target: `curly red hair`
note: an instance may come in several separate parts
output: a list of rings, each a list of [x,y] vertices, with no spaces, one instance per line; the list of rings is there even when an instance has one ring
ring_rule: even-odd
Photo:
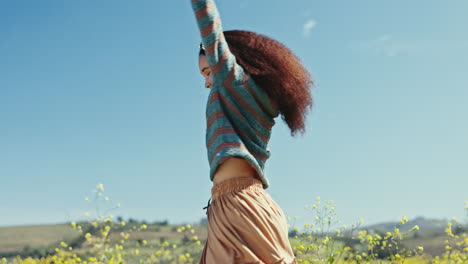
[[[235,56],[237,62],[245,71],[249,73],[259,87],[263,89],[268,95],[278,106],[281,117],[287,124],[291,131],[291,135],[295,136],[299,131],[302,135],[305,131],[305,122],[306,116],[311,108],[313,102],[310,89],[314,85],[310,74],[301,63],[298,57],[283,44],[273,39],[263,35],[248,31],[238,30],[224,31],[225,38],[231,51]]]

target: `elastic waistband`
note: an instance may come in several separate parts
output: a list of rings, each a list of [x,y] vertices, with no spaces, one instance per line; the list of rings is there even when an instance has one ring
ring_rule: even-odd
[[[234,178],[225,180],[220,182],[213,186],[211,190],[212,196],[212,200],[214,200],[218,197],[228,193],[237,192],[247,189],[252,190],[264,190],[263,185],[261,181],[257,179],[253,178],[240,177],[238,178]]]

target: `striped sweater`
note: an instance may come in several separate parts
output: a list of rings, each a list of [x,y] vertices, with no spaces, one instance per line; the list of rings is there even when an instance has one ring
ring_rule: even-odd
[[[267,150],[267,145],[271,135],[271,129],[275,123],[274,118],[278,116],[279,112],[267,95],[242,68],[236,61],[235,57],[230,51],[224,36],[218,11],[213,0],[191,0],[193,9],[199,27],[207,58],[213,77],[213,82],[207,102],[206,111],[207,128],[206,133],[206,144],[210,169],[210,177],[212,181],[217,168],[222,162],[231,157],[237,157],[245,159],[257,172],[263,182],[264,188],[268,188],[269,182],[264,172],[265,163],[271,154]]]

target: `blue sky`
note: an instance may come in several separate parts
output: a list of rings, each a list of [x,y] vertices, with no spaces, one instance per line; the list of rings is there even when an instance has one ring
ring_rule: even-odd
[[[211,186],[204,142],[206,90],[197,65],[199,35],[189,1],[142,1],[104,0],[100,1],[17,0],[0,2],[0,226],[53,223],[82,219],[93,207],[84,201],[98,183],[103,183],[110,200],[101,207],[123,206],[112,214],[152,221],[168,219],[171,223],[196,222],[205,216],[202,208],[208,199]],[[466,32],[468,3],[462,0],[438,1],[390,1],[358,0],[352,1],[296,0],[287,2],[276,0],[217,1],[225,29],[244,29],[256,31],[278,39],[294,51],[313,75],[316,83],[314,109],[308,120],[308,131],[303,137],[291,138],[286,126],[278,119],[269,145],[272,155],[265,168],[272,185],[268,191],[289,216],[297,216],[304,222],[313,221],[303,205],[312,204],[317,196],[336,202],[338,216],[344,223],[351,224],[363,218],[365,223],[398,220],[404,214],[411,218],[422,216],[437,218],[464,217],[464,201],[468,201],[468,124],[467,120],[468,108],[468,36]]]

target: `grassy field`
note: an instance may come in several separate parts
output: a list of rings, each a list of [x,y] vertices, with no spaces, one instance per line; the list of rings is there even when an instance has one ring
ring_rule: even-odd
[[[85,252],[93,246],[85,240],[80,243],[80,238],[84,236],[69,224],[54,225],[21,226],[15,227],[0,227],[0,258],[4,257],[9,258],[16,256],[26,257],[32,255],[36,257],[54,252],[55,248],[60,247],[60,243],[64,242],[68,245],[75,245],[74,252]],[[198,225],[190,226],[194,233],[186,234],[177,230],[185,226],[169,225],[147,225],[146,229],[142,230],[138,228],[142,223],[136,223],[132,224],[127,224],[123,227],[118,225],[111,230],[106,238],[110,244],[116,244],[120,242],[122,238],[121,232],[130,234],[126,242],[126,249],[137,248],[141,241],[146,241],[147,245],[141,252],[150,251],[158,245],[162,243],[167,242],[172,245],[177,244],[184,244],[181,242],[190,238],[189,236],[197,236],[200,240],[204,241],[207,235],[206,230],[206,226]],[[81,223],[85,230],[90,227],[89,223]]]
[[[26,256],[24,253],[30,252],[35,249],[47,250],[51,253],[62,241],[70,244],[77,240],[82,234],[75,229],[69,224],[53,225],[23,226],[13,227],[0,227],[0,257],[17,255]],[[137,228],[142,223],[135,223],[124,226],[114,227],[109,233],[107,238],[110,243],[116,243],[120,241],[122,232],[132,232],[126,243],[132,247],[140,241],[146,241],[150,245],[167,241],[174,245],[188,238],[187,235],[177,230],[184,226],[170,225],[148,225],[144,231]],[[434,231],[429,232],[419,231],[417,236],[415,235],[408,237],[403,244],[411,249],[420,246],[425,248],[426,253],[433,255],[441,255],[444,251],[446,235],[443,231],[434,232]],[[195,225],[190,227],[193,229],[193,235],[198,236],[199,240],[204,241],[207,235],[205,225]],[[82,243],[75,250],[88,247],[87,243]],[[293,236],[290,240],[294,240]]]
[[[97,216],[84,222],[53,225],[6,227],[0,227],[0,264],[102,264],[142,264],[159,263],[163,264],[198,263],[207,235],[207,224],[187,225],[170,225],[166,222],[150,224],[130,219],[127,223],[121,219],[117,221],[111,216]],[[464,264],[468,263],[468,225],[458,223],[456,219],[445,221],[428,220],[421,218],[410,221],[404,215],[399,223],[385,223],[366,227],[362,227],[360,223],[349,228],[337,225],[335,206],[332,200],[322,204],[318,197],[316,203],[309,208],[313,214],[313,222],[300,227],[292,225],[290,229],[290,242],[298,263],[343,264],[361,264],[368,263],[388,264]],[[98,197],[102,197],[101,192],[96,192]],[[104,190],[99,184],[98,189]],[[427,230],[420,229],[420,225]]]
[[[79,236],[79,232],[71,228],[69,224],[60,224],[58,225],[47,225],[29,226],[7,227],[0,228],[0,254],[11,253],[16,253],[20,252],[26,248],[44,248],[61,241],[68,241]]]

